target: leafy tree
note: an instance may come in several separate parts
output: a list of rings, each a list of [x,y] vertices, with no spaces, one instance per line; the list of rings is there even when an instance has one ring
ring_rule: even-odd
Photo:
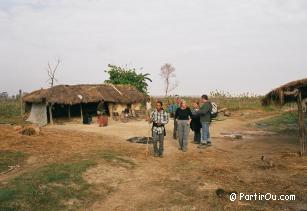
[[[109,70],[104,71],[109,74],[109,79],[104,81],[106,82],[104,83],[121,84],[127,84],[131,85],[135,87],[140,91],[145,94],[148,94],[148,89],[147,91],[148,85],[148,81],[152,82],[152,80],[147,76],[151,75],[148,73],[144,73],[146,74],[140,73],[138,74],[135,69],[135,68],[130,69],[126,69],[122,67],[114,65],[109,64],[108,66]]]

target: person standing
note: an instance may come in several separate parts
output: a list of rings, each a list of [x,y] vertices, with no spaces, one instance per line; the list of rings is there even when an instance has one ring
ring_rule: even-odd
[[[194,131],[194,143],[199,144],[200,144],[201,140],[201,130],[202,126],[200,121],[200,117],[197,113],[199,110],[199,102],[194,102],[193,105],[193,107],[191,111],[192,113],[192,119],[190,125],[191,130]]]
[[[149,121],[150,119],[150,117],[152,109],[151,99],[149,95],[146,100],[146,121]]]
[[[97,107],[97,111],[98,119],[99,127],[106,126],[107,126],[108,118],[107,120],[106,113],[104,100],[102,97]]]
[[[197,114],[200,115],[200,120],[202,127],[202,132],[201,145],[204,145],[211,146],[210,131],[211,118],[211,114],[212,106],[209,100],[207,95],[202,95],[201,98],[201,104],[202,104]]]
[[[176,110],[180,107],[181,100],[178,95],[176,95],[175,102],[172,104],[171,109],[172,115],[174,118],[174,122],[173,135],[173,139],[177,139],[178,133],[177,127],[178,125],[176,120],[175,117]]]
[[[166,135],[165,128],[164,126],[168,123],[169,119],[168,114],[166,111],[164,111],[162,102],[161,101],[157,101],[156,104],[156,108],[151,114],[151,118],[150,120],[153,124],[152,129],[152,133],[154,152],[154,156],[157,157],[163,157],[164,145],[164,136]]]
[[[188,107],[187,106],[185,101],[181,101],[180,107],[176,110],[175,117],[175,121],[177,122],[178,126],[177,131],[178,129],[179,146],[179,150],[181,150],[184,152],[188,151],[187,150],[188,144],[188,137],[190,128],[190,124],[192,116],[192,114],[190,108]]]

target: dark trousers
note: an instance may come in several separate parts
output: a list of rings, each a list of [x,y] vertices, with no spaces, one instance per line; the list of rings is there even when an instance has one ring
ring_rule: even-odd
[[[163,155],[164,147],[164,134],[162,133],[163,134],[158,134],[158,133],[153,131],[152,133],[153,137],[153,141],[154,153],[157,155]]]
[[[173,139],[177,139],[177,134],[178,132],[177,127],[178,129],[178,124],[175,118],[174,119],[174,124],[173,135]]]
[[[194,132],[194,142],[196,143],[200,143],[201,139],[201,129],[199,128],[200,129],[196,129]]]

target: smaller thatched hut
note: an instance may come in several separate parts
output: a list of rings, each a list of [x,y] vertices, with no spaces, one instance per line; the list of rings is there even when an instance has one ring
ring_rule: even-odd
[[[290,82],[275,89],[266,94],[262,100],[262,104],[265,106],[272,104],[280,105],[281,106],[287,103],[291,103],[296,102],[298,107],[299,124],[299,131],[300,147],[301,155],[305,154],[306,152],[306,134],[304,120],[304,106],[306,109],[307,89],[307,78],[299,80]]]
[[[26,112],[31,111],[29,120],[35,123],[43,124],[52,123],[54,118],[61,117],[66,117],[81,116],[85,113],[92,115],[96,115],[96,109],[99,102],[103,97],[105,104],[105,108],[109,116],[111,116],[115,113],[119,113],[119,114],[127,108],[133,111],[141,110],[141,104],[144,100],[144,94],[137,90],[135,87],[127,85],[99,84],[95,85],[58,85],[51,88],[37,90],[25,95],[22,100],[25,104]]]

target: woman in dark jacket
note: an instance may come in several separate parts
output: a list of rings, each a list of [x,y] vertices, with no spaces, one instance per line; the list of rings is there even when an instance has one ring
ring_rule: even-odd
[[[196,114],[199,109],[199,102],[194,102],[192,106],[193,107],[191,111],[192,111],[192,119],[190,125],[191,130],[194,131],[194,143],[199,144],[201,140],[201,130],[202,126],[200,120],[200,116]]]
[[[182,100],[179,109],[178,107],[175,113],[175,121],[177,121],[178,128],[177,126],[177,128],[179,140],[179,150],[181,150],[184,152],[188,151],[187,150],[188,144],[188,137],[190,128],[190,124],[192,116],[192,114],[190,108],[188,107],[187,106],[186,102]]]

